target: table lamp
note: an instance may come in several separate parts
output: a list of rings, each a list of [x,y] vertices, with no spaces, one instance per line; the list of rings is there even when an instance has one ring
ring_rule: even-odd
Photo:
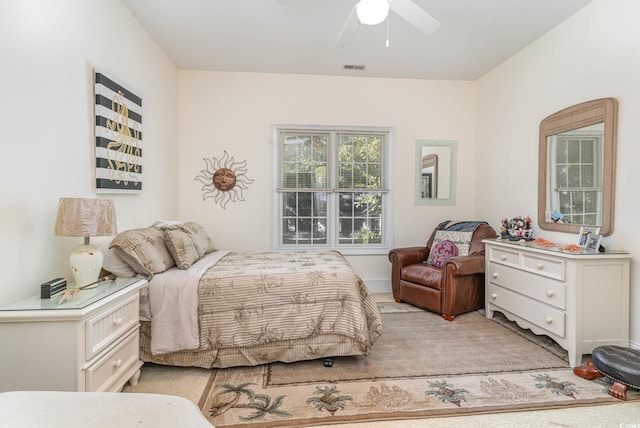
[[[101,271],[104,257],[95,245],[90,244],[90,236],[107,236],[117,234],[117,230],[114,204],[112,200],[91,198],[60,198],[54,232],[55,236],[78,237],[84,237],[84,244],[79,246],[71,253],[69,258],[70,266],[76,287],[80,287],[97,281]]]

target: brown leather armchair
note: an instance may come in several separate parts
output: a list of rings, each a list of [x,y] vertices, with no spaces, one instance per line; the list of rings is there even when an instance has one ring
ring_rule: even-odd
[[[442,314],[445,319],[451,321],[457,315],[484,307],[484,281],[485,263],[483,239],[492,239],[497,237],[496,231],[489,224],[480,224],[473,233],[468,255],[451,257],[444,264],[441,268],[422,262],[427,260],[437,229],[433,231],[425,247],[413,247],[397,248],[390,251],[389,259],[392,264],[392,290],[395,301],[407,303],[430,311]]]

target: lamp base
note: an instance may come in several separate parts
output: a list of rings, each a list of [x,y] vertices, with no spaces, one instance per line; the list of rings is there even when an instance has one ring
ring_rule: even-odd
[[[80,245],[71,253],[69,259],[71,271],[74,279],[74,287],[77,288],[89,284],[98,280],[102,268],[104,255],[95,245],[89,244],[87,245]]]

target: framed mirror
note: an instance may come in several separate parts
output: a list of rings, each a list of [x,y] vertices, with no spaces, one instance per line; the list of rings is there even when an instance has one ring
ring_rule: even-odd
[[[456,149],[457,145],[456,141],[438,140],[416,140],[415,189],[415,205],[456,205],[456,184],[455,180],[456,170]]]
[[[540,123],[539,152],[538,208],[538,224],[541,229],[573,233],[579,233],[582,226],[599,226],[601,236],[613,233],[614,223],[616,131],[617,125],[617,101],[612,98],[604,98],[581,103],[562,110],[547,117]]]

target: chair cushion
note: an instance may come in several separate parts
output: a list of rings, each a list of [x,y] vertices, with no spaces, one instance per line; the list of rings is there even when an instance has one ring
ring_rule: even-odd
[[[413,283],[436,289],[441,290],[442,269],[425,263],[421,263],[417,264],[411,264],[402,268],[400,275],[402,280]]]
[[[454,242],[447,240],[443,240],[434,245],[431,250],[430,253],[431,264],[437,267],[442,267],[446,261],[450,258],[458,255],[458,249]]]

